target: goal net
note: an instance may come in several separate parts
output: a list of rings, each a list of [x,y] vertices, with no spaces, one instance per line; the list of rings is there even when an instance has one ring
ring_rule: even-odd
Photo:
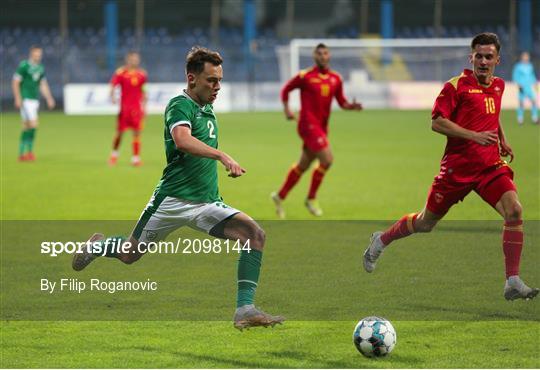
[[[468,56],[470,52],[470,38],[430,38],[426,39],[293,39],[288,46],[282,46],[276,50],[278,56],[281,84],[300,70],[313,65],[312,53],[315,46],[322,42],[330,48],[331,56],[331,67],[343,76],[346,94],[350,98],[356,98],[362,102],[366,108],[382,108],[425,109],[431,107],[441,87],[441,82],[460,74],[468,65]],[[294,108],[299,108],[296,91],[290,102]]]

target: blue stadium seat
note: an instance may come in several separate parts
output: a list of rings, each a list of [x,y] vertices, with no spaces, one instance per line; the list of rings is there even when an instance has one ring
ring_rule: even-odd
[[[30,44],[38,43],[44,46],[44,61],[53,91],[61,91],[64,72],[70,82],[107,82],[110,76],[106,66],[105,30],[101,28],[70,28],[64,51],[64,62],[61,58],[62,40],[58,28],[0,28],[0,35],[3,41],[0,48],[4,61],[1,68],[4,76],[10,76],[21,59],[25,58]],[[147,28],[142,36],[140,46],[134,28],[123,28],[119,35],[117,57],[118,64],[122,63],[123,55],[129,50],[140,47],[143,65],[153,82],[169,82],[183,80],[183,57],[193,44],[210,46],[211,40],[210,30],[202,28],[186,29],[177,33],[172,33],[166,28]],[[243,29],[236,27],[221,27],[219,31],[220,51],[225,60],[224,67],[226,81],[247,81],[250,77],[243,57]],[[257,81],[279,81],[279,65],[275,51],[276,45],[288,45],[289,39],[278,37],[274,29],[270,28],[258,29],[257,44],[253,78]],[[441,37],[468,37],[487,29],[497,32],[505,45],[509,42],[509,30],[504,24],[490,27],[443,27]],[[422,80],[427,75],[433,76],[435,72],[434,63],[417,61],[410,61],[407,66],[415,79]],[[435,33],[432,26],[425,27],[406,27],[396,30],[396,36],[402,38],[433,37]],[[498,74],[504,77],[509,76],[514,58],[503,54],[503,61],[498,69]],[[359,30],[355,27],[344,27],[335,30],[334,37],[356,38]],[[540,57],[540,26],[535,26],[534,34],[533,56]],[[455,62],[443,60],[441,66],[446,78],[458,68]],[[349,61],[344,59],[335,61],[334,67],[339,70],[347,70]],[[3,80],[3,88],[9,89],[9,78]],[[318,37],[329,36],[321,32]]]

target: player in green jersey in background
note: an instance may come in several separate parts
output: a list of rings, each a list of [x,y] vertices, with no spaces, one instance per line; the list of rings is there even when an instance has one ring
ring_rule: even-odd
[[[29,53],[29,58],[20,63],[13,77],[12,86],[15,108],[20,110],[23,126],[20,140],[19,157],[19,161],[32,161],[36,159],[33,153],[33,146],[38,120],[39,96],[41,92],[45,99],[49,109],[53,109],[55,105],[55,101],[51,94],[49,86],[45,77],[45,72],[44,67],[41,63],[43,52],[42,48],[37,46],[31,46]]]
[[[144,253],[141,246],[164,239],[173,231],[184,226],[207,233],[215,237],[239,242],[243,246],[248,243],[250,250],[241,250],[238,265],[237,307],[233,319],[235,328],[242,329],[257,326],[273,326],[284,321],[283,317],[270,315],[256,308],[253,303],[258,282],[265,239],[264,231],[251,217],[223,203],[218,187],[217,161],[222,162],[232,179],[241,176],[246,172],[233,158],[218,149],[218,125],[212,104],[220,91],[223,72],[221,56],[216,52],[200,47],[193,47],[186,57],[187,89],[180,95],[170,100],[165,112],[164,140],[167,163],[160,181],[129,238],[113,237],[105,239],[103,235],[96,233],[88,241],[94,248],[75,254],[72,265],[75,270],[81,270],[100,255],[116,258],[127,264],[137,261]],[[111,247],[116,245],[128,246],[127,253]]]

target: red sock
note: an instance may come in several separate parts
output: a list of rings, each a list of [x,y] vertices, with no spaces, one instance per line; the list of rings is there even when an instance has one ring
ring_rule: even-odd
[[[133,141],[132,145],[133,147],[133,154],[134,156],[138,156],[140,152],[140,149],[141,143],[139,138],[134,138]]]
[[[326,172],[328,168],[321,165],[320,165],[313,171],[312,176],[311,183],[308,195],[308,199],[315,199],[318,189],[321,184]]]
[[[289,171],[285,181],[280,190],[278,194],[281,199],[285,199],[290,190],[295,186],[301,177],[303,173],[303,171],[299,168],[297,164],[296,164],[292,166],[292,167]]]
[[[503,248],[505,259],[506,278],[515,275],[519,275],[519,270],[520,260],[523,243],[523,223],[521,219],[517,221],[506,221],[503,228]]]
[[[118,133],[115,137],[113,141],[113,150],[116,151],[117,151],[120,145],[121,141],[121,137],[122,137],[120,133]]]
[[[389,245],[392,241],[409,236],[410,235],[415,232],[414,229],[414,222],[418,216],[418,213],[410,213],[412,214],[405,215],[381,235],[381,240],[385,246]]]

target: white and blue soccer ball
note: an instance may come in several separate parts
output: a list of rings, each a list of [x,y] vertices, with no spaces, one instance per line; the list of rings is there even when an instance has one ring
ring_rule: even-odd
[[[354,330],[353,335],[353,342],[355,346],[361,354],[367,357],[382,357],[388,355],[394,348],[396,344],[397,338],[395,330],[391,323],[387,320],[383,318],[374,316],[370,316],[359,321]]]

